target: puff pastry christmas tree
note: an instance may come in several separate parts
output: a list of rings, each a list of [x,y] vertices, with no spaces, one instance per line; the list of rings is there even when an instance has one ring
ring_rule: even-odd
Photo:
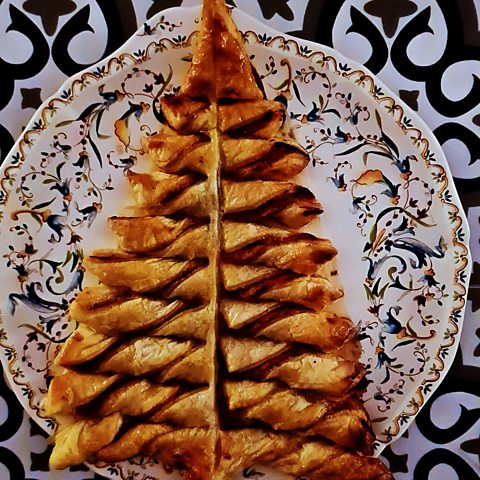
[[[205,0],[196,52],[180,93],[161,100],[165,123],[158,134],[145,139],[145,149],[154,167],[153,173],[130,172],[128,177],[136,205],[133,216],[109,218],[110,226],[118,239],[117,251],[95,251],[85,262],[86,269],[97,277],[100,284],[84,289],[70,307],[70,318],[79,324],[54,361],[54,374],[44,406],[48,415],[74,418],[69,425],[60,422],[50,463],[52,468],[63,468],[86,461],[118,462],[139,455],[152,455],[171,467],[182,468],[190,480],[224,479],[253,463],[267,464],[287,474],[315,479],[391,479],[381,461],[371,458],[373,437],[359,386],[365,370],[347,345],[356,343],[353,322],[328,307],[343,293],[319,272],[337,253],[331,242],[299,230],[321,214],[321,207],[312,193],[292,180],[308,165],[308,154],[284,133],[285,111],[280,103],[266,98],[223,0]]]

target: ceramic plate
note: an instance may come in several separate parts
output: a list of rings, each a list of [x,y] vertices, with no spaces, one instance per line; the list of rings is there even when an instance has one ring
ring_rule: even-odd
[[[277,33],[236,9],[233,14],[270,98],[286,97],[291,124],[299,140],[309,152],[312,160],[299,181],[312,189],[326,210],[314,232],[330,238],[339,251],[338,272],[345,291],[345,307],[358,327],[369,384],[364,398],[377,435],[376,454],[401,435],[440,383],[451,364],[459,342],[471,262],[468,251],[469,229],[441,148],[425,124],[369,72],[331,49]],[[14,390],[28,413],[46,430],[52,433],[55,422],[42,416],[39,405],[46,390],[47,370],[56,350],[73,330],[67,321],[68,304],[85,280],[82,258],[93,247],[114,245],[105,220],[127,202],[126,172],[143,162],[139,139],[159,130],[157,99],[165,93],[176,92],[189,65],[198,26],[199,8],[167,10],[144,25],[123,47],[107,59],[68,80],[57,93],[40,108],[6,160],[0,175],[1,246],[0,337],[3,364]],[[163,469],[144,458],[96,470],[111,478],[164,478]],[[263,478],[280,478],[275,473]]]

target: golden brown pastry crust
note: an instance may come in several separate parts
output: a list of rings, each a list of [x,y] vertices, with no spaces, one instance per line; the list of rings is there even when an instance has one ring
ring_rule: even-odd
[[[70,318],[79,325],[52,363],[52,379],[44,405],[45,414],[70,416],[72,423],[60,427],[50,462],[52,468],[64,468],[85,461],[119,462],[137,455],[152,456],[172,468],[182,468],[187,480],[224,480],[253,463],[261,463],[298,478],[385,480],[392,478],[381,461],[365,456],[372,453],[373,437],[370,421],[360,398],[365,369],[358,359],[354,324],[335,307],[343,293],[322,268],[338,254],[330,241],[299,230],[319,217],[323,209],[311,191],[294,180],[308,166],[308,152],[285,135],[285,108],[278,102],[266,99],[238,32],[223,0],[205,0],[196,52],[180,92],[160,99],[165,123],[157,134],[145,138],[142,145],[153,166],[149,173],[129,171],[127,175],[135,205],[128,216],[111,217],[108,222],[119,243],[115,250],[97,250],[84,260],[84,267],[100,283],[82,290],[70,307]]]

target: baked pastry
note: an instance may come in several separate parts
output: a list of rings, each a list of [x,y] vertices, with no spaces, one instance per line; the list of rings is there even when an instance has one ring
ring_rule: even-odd
[[[60,421],[50,462],[51,468],[64,468],[84,461],[119,462],[138,455],[153,456],[169,466],[184,469],[187,480],[222,480],[253,463],[267,464],[291,476],[318,479],[392,479],[382,462],[369,456],[374,448],[371,424],[361,400],[364,367],[359,361],[355,329],[350,319],[336,311],[335,303],[344,293],[328,278],[326,266],[338,253],[330,241],[299,230],[320,215],[323,209],[309,190],[293,180],[308,164],[308,154],[284,133],[285,111],[281,104],[266,98],[223,0],[205,0],[196,53],[180,93],[160,99],[165,123],[158,134],[145,138],[144,148],[154,171],[128,173],[135,206],[128,215],[109,218],[109,223],[118,240],[118,249],[94,251],[84,262],[85,269],[98,278],[99,284],[84,289],[70,306],[70,318],[79,325],[54,359],[50,386],[44,404],[45,414],[59,416]],[[60,420],[69,415],[69,424]]]

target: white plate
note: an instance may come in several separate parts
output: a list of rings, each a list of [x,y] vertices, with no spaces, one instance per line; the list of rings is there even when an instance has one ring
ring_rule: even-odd
[[[443,152],[427,126],[368,71],[329,48],[289,37],[274,31],[236,9],[233,14],[270,98],[281,94],[289,99],[288,110],[299,141],[310,151],[312,161],[300,179],[322,202],[325,212],[316,233],[329,237],[339,249],[338,270],[345,292],[345,307],[360,330],[369,385],[364,398],[377,435],[376,454],[401,435],[444,377],[453,360],[459,341],[471,264],[468,249],[469,230]],[[164,92],[171,92],[179,85],[187,69],[198,26],[199,8],[172,8],[151,19],[122,48],[103,61],[68,80],[57,93],[40,107],[3,165],[0,177],[1,246],[0,341],[3,363],[14,390],[28,413],[46,430],[52,432],[55,423],[41,415],[38,405],[46,391],[46,371],[58,345],[68,337],[73,327],[67,323],[67,305],[83,281],[82,256],[93,246],[114,245],[106,224],[107,216],[118,213],[126,201],[126,170],[141,161],[139,138],[160,128],[155,116],[155,99]],[[112,467],[95,469],[104,475],[115,478],[163,478],[162,469],[145,458]],[[264,478],[279,478],[275,473]]]

